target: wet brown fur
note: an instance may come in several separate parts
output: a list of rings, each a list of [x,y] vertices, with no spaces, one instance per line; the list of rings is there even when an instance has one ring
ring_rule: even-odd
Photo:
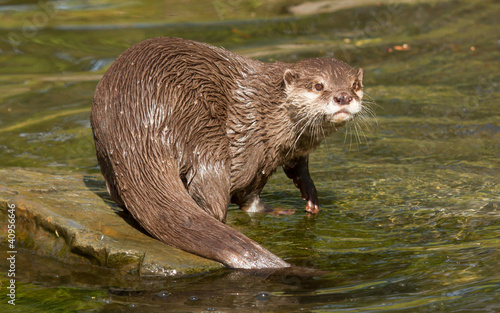
[[[314,109],[306,102],[301,109],[291,95],[290,90],[310,89],[311,77],[325,71],[328,83],[347,90],[354,80],[362,81],[362,71],[357,72],[344,63],[333,59],[309,59],[294,64],[280,63],[265,63],[249,59],[220,48],[184,39],[163,37],[146,40],[129,48],[113,63],[96,88],[91,118],[98,160],[112,198],[119,205],[127,209],[151,235],[169,244],[189,252],[215,260],[233,268],[280,268],[291,266],[252,240],[224,224],[229,202],[237,203],[242,209],[264,210],[265,206],[258,196],[271,175],[280,165],[301,191],[304,198],[317,208],[316,190],[308,172],[307,161],[308,155],[328,133],[333,132],[344,123],[334,125],[321,116],[312,126],[305,125],[304,114]],[[321,123],[321,134],[316,133],[317,123]]]

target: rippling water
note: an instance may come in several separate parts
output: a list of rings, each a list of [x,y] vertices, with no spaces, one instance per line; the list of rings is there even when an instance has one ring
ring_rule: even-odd
[[[177,312],[304,312],[370,312],[374,311],[421,312],[494,312],[500,310],[500,218],[499,203],[500,64],[499,3],[495,1],[427,1],[419,4],[383,5],[364,0],[344,10],[308,16],[288,15],[284,2],[222,1],[165,1],[123,2],[110,0],[84,1],[4,1],[0,6],[0,134],[0,166],[48,167],[58,171],[75,171],[99,175],[88,118],[93,91],[104,70],[127,47],[146,38],[162,35],[180,36],[224,46],[238,53],[265,61],[291,61],[314,56],[333,56],[365,69],[365,89],[378,116],[362,128],[350,127],[330,137],[311,157],[310,169],[319,191],[322,213],[315,217],[305,215],[299,193],[282,173],[277,173],[267,185],[263,196],[273,207],[297,210],[292,216],[254,216],[232,209],[227,221],[291,263],[330,271],[325,277],[314,279],[248,276],[227,270],[194,277],[163,281],[132,279],[129,285],[110,283],[109,273],[101,269],[63,265],[53,260],[22,254],[19,261],[24,270],[24,282],[18,285],[18,312],[36,311]]]

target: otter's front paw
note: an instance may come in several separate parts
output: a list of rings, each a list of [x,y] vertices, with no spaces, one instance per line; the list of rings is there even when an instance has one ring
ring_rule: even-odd
[[[314,214],[318,214],[320,211],[320,209],[318,205],[313,203],[311,200],[308,200],[306,206],[306,212],[308,212]]]

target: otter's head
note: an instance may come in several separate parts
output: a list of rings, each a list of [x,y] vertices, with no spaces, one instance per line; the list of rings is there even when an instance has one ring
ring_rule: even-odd
[[[363,92],[362,88],[363,68],[355,69],[340,60],[328,58],[315,58],[304,60],[294,64],[284,72],[284,78],[287,108],[294,123],[303,124],[299,127],[307,126],[316,127],[320,125],[325,128],[334,128],[341,126],[361,112]]]

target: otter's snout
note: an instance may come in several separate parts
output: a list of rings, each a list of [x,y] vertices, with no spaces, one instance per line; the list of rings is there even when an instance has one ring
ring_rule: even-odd
[[[353,99],[353,97],[346,92],[338,92],[334,97],[334,101],[339,104],[342,105],[348,105]]]

